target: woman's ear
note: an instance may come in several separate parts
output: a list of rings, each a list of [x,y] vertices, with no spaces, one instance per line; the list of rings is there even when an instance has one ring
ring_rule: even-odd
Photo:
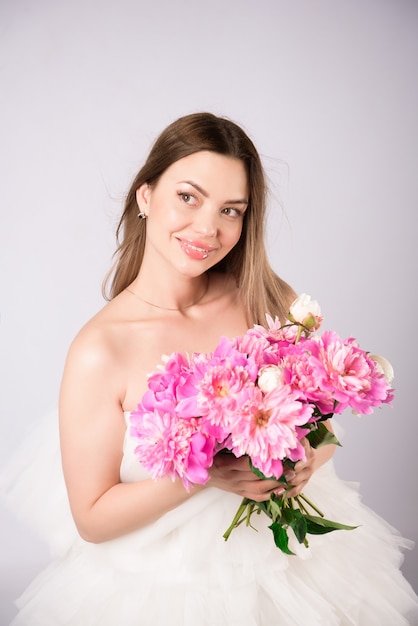
[[[148,183],[143,183],[136,191],[136,199],[139,210],[146,216],[148,215],[148,208],[150,196],[151,188]]]

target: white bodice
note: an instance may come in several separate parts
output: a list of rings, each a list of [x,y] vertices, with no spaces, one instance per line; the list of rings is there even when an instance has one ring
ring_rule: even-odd
[[[136,458],[134,452],[136,445],[136,441],[130,434],[130,423],[129,419],[130,415],[130,411],[125,411],[124,414],[126,425],[126,430],[123,448],[123,456],[120,469],[120,478],[122,482],[134,482],[147,479],[149,476],[145,470],[140,464]]]

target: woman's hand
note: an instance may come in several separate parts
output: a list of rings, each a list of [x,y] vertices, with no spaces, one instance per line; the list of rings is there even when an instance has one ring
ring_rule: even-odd
[[[294,470],[285,470],[285,476],[288,483],[291,487],[286,493],[286,497],[294,497],[300,494],[303,490],[313,474],[317,466],[316,451],[310,446],[309,441],[304,437],[301,442],[305,450],[306,457],[306,461],[298,461],[295,465]]]
[[[208,484],[226,491],[232,492],[257,502],[269,500],[271,492],[281,496],[286,490],[286,497],[295,497],[301,493],[316,469],[323,461],[317,458],[317,452],[310,445],[308,440],[305,438],[300,441],[305,448],[306,460],[296,462],[294,470],[286,469],[285,474],[289,486],[287,492],[284,483],[275,480],[258,478],[250,469],[249,460],[246,456],[236,458],[233,454],[221,452],[215,456],[213,465],[209,472],[211,478]]]
[[[210,476],[210,481],[206,484],[209,486],[214,486],[225,491],[232,492],[243,497],[253,500],[257,502],[261,502],[269,499],[271,494],[277,490],[282,491],[282,483],[275,480],[266,479],[262,479],[256,476],[250,468],[248,456],[244,456],[237,458],[231,453],[220,452],[215,456],[212,468],[209,470]]]

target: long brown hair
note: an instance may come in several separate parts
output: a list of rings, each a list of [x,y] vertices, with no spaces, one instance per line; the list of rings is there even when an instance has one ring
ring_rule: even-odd
[[[103,290],[106,298],[106,289],[110,285],[109,300],[119,294],[136,278],[141,266],[146,241],[146,221],[138,218],[138,208],[135,191],[143,184],[156,185],[160,177],[170,165],[182,158],[200,151],[212,151],[219,154],[240,159],[245,164],[249,186],[249,203],[245,216],[240,240],[222,261],[211,270],[229,273],[235,277],[246,311],[249,324],[258,323],[264,325],[266,313],[284,320],[294,293],[287,283],[278,277],[272,269],[267,258],[264,237],[266,206],[266,182],[260,157],[252,141],[240,127],[230,120],[207,113],[195,113],[183,117],[170,124],[156,140],[145,163],[136,176],[126,198],[124,210],[116,232],[117,246],[113,268],[105,280]]]

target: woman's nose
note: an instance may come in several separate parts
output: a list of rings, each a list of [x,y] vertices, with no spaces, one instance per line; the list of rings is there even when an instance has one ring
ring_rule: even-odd
[[[194,227],[195,231],[206,236],[207,237],[216,235],[217,231],[217,216],[213,210],[207,209],[203,209],[196,214],[194,222]]]

